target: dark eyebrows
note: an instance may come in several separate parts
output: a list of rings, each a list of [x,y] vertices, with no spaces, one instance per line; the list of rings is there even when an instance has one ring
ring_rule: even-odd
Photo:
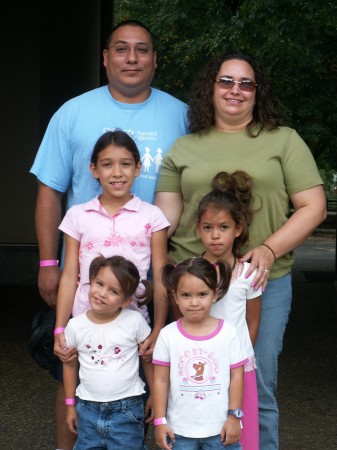
[[[117,41],[109,45],[109,47],[114,46],[120,44],[126,45],[130,45],[130,43],[126,41],[120,40]],[[135,45],[143,45],[148,47],[152,47],[152,44],[147,42],[145,42],[139,41],[141,42],[136,42]]]

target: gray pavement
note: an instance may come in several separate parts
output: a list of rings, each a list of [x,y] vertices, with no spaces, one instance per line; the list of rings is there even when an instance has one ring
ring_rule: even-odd
[[[279,377],[278,398],[281,415],[280,424],[280,450],[318,450],[322,448],[330,450],[337,450],[337,335],[336,292],[331,280],[335,267],[335,240],[328,236],[319,238],[310,238],[295,251],[297,259],[293,271],[293,281],[294,297],[292,311],[284,342],[284,346],[279,365]],[[2,309],[0,321],[0,345],[3,351],[0,366],[0,450],[55,450],[54,415],[54,401],[57,384],[46,370],[40,369],[29,356],[26,344],[32,317],[41,308],[42,302],[35,287],[1,287],[0,292]],[[153,430],[151,426],[148,439],[149,450],[157,448],[153,441]]]

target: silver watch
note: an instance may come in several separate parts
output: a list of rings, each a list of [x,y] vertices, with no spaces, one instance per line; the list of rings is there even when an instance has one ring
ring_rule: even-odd
[[[242,410],[242,409],[237,408],[239,409],[229,409],[227,414],[229,415],[233,415],[236,418],[241,419],[244,415],[243,411]]]

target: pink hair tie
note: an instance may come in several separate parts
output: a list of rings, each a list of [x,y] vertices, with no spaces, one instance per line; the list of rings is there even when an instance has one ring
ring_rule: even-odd
[[[65,405],[68,406],[75,405],[76,403],[76,402],[75,398],[66,398],[65,401]]]
[[[41,260],[40,263],[40,267],[57,266],[59,262],[58,260]]]
[[[56,336],[56,335],[64,332],[64,327],[58,327],[54,329],[54,336]]]

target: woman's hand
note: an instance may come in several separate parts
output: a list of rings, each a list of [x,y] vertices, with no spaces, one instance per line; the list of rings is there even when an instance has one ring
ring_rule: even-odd
[[[250,260],[250,265],[249,269],[246,274],[247,279],[253,273],[255,269],[257,270],[256,275],[252,281],[251,286],[256,290],[261,286],[263,291],[265,290],[268,280],[270,271],[275,259],[272,250],[268,247],[264,245],[259,246],[254,248],[243,255],[239,260],[241,262],[246,262]]]

